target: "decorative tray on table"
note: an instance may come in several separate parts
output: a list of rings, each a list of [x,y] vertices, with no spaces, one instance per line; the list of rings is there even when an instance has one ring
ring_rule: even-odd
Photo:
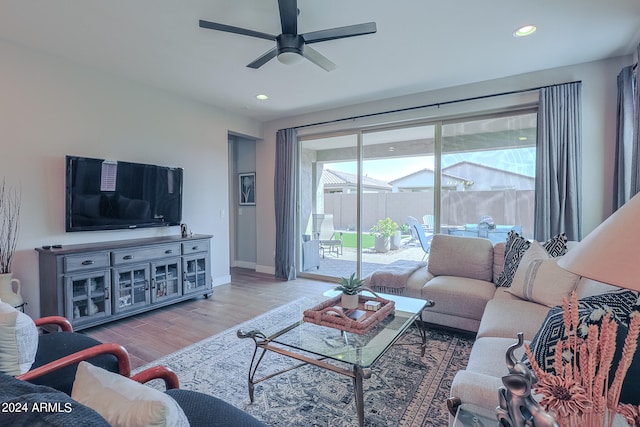
[[[341,296],[339,295],[304,311],[303,316],[304,321],[338,329],[344,331],[360,334],[364,334],[370,330],[394,311],[395,302],[380,297],[374,293],[373,297],[360,295],[358,309],[345,309],[340,306]],[[365,304],[371,301],[376,301],[380,303],[379,308],[375,311],[365,310]]]

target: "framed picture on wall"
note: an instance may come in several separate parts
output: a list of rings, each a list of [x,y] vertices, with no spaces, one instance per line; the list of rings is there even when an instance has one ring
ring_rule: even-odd
[[[256,187],[255,176],[255,172],[250,173],[239,173],[239,205],[243,206],[250,205],[255,205],[255,193]]]

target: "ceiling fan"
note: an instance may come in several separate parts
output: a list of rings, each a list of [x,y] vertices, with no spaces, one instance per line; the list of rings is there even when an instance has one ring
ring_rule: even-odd
[[[282,33],[278,36],[242,28],[203,20],[199,20],[199,26],[203,28],[227,32],[276,41],[276,46],[246,66],[257,69],[276,56],[280,62],[287,64],[298,62],[304,57],[328,72],[336,68],[335,64],[317,51],[308,46],[307,44],[374,33],[378,30],[375,22],[352,25],[300,34],[298,34],[297,21],[299,11],[297,7],[297,0],[278,0]]]

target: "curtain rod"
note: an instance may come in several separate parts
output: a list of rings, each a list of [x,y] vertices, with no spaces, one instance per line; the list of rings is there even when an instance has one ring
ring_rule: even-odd
[[[422,105],[391,110],[354,116],[303,125],[294,127],[294,129],[299,129],[316,126],[342,122],[388,114],[410,111],[414,110],[451,104],[462,102],[471,101],[495,97],[528,92],[537,91],[541,89],[568,84],[578,83],[582,83],[582,80],[556,84],[503,92],[495,94],[483,95],[465,98]]]

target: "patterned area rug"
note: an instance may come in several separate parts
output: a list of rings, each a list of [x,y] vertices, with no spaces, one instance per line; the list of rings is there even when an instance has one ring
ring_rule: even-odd
[[[136,372],[150,366],[167,365],[179,375],[182,388],[212,394],[248,412],[271,426],[313,426],[332,427],[357,425],[357,419],[352,382],[350,378],[313,366],[305,366],[256,384],[254,403],[249,402],[247,379],[250,361],[255,346],[251,339],[239,339],[235,333],[239,328],[247,331],[258,329],[268,334],[281,329],[302,316],[302,311],[315,303],[311,300],[302,298],[231,329],[192,345],[140,368]],[[371,378],[364,380],[365,415],[366,426],[448,426],[448,414],[446,403],[452,379],[457,371],[465,368],[473,341],[471,337],[434,329],[428,329],[426,355],[420,358],[419,338],[418,331],[413,327],[373,366]],[[261,364],[256,378],[293,365],[297,362],[269,351]],[[162,385],[155,381],[149,384],[162,390]]]

